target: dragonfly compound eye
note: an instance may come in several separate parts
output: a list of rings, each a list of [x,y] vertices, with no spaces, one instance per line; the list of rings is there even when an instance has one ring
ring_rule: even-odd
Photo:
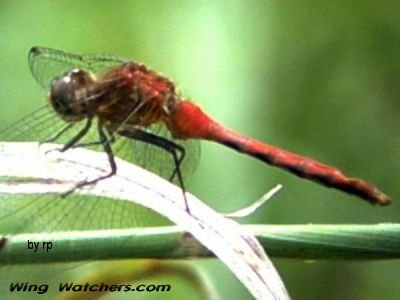
[[[67,122],[76,122],[81,120],[88,116],[89,96],[88,90],[93,80],[89,73],[79,69],[75,69],[62,76],[53,80],[51,84],[51,88],[49,98],[50,103],[55,111]]]

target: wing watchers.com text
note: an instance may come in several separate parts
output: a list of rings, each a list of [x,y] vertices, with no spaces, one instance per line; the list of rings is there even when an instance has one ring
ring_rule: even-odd
[[[107,293],[114,292],[167,292],[171,290],[171,286],[168,284],[160,284],[156,285],[150,284],[145,285],[145,284],[134,285],[130,284],[108,284],[104,283],[94,284],[88,283],[82,284],[78,284],[71,282],[65,282],[61,283],[57,286],[58,292],[103,292]],[[35,284],[27,282],[14,282],[10,284],[10,292],[15,293],[31,293],[44,294],[53,289],[50,284]]]

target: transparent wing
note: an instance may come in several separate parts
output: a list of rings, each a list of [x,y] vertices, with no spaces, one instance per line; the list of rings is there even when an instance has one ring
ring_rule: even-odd
[[[0,141],[28,141],[45,142],[58,134],[67,124],[47,105],[14,123],[10,126],[0,131]],[[171,176],[175,166],[172,155],[165,150],[148,143],[138,141],[120,136],[117,136],[116,142],[112,146],[115,155],[138,165],[167,179]],[[182,174],[186,179],[192,174],[198,164],[200,155],[200,145],[198,140],[188,140],[186,141],[174,139],[166,127],[162,124],[155,124],[145,129],[159,136],[164,137],[184,147],[185,151],[185,158],[181,166]],[[61,144],[65,144],[73,138],[85,124],[85,120],[75,124],[58,138],[56,142]],[[84,137],[80,143],[82,144],[95,142],[99,140],[96,123],[94,124],[88,134]],[[103,151],[101,145],[90,146],[91,150]]]
[[[64,199],[54,194],[45,194],[41,196],[0,194],[0,226],[3,234],[12,233],[24,233],[123,228],[129,228],[167,225],[169,221],[157,215],[149,209],[129,202],[117,201],[107,198],[95,197],[73,194]],[[52,80],[75,68],[81,68],[97,74],[128,60],[108,55],[91,55],[81,56],[47,48],[33,47],[29,53],[29,67],[35,79],[41,87],[47,90]],[[0,141],[30,141],[43,142],[52,138],[67,125],[53,110],[50,106],[46,105],[4,129],[0,129]],[[112,147],[116,155],[127,160],[138,164],[167,178],[171,175],[174,168],[173,159],[169,153],[152,145],[122,137],[118,137]],[[184,142],[174,140],[186,148],[186,157],[183,163],[182,172],[186,176],[192,172],[197,164],[199,156],[199,142]],[[57,143],[64,144],[70,140],[84,125],[84,121],[76,124],[59,137]],[[91,131],[85,137],[82,143],[98,141],[97,127],[94,123]],[[155,125],[150,128],[154,133],[171,138],[165,127],[161,125]],[[1,269],[0,276],[5,275],[10,276],[10,269]],[[90,148],[99,151],[104,150],[98,145]],[[30,274],[24,266],[23,274]],[[107,160],[106,153],[103,158]]]
[[[40,142],[45,141],[49,139],[62,129],[66,124],[51,108],[50,106],[46,105],[24,117],[4,129],[0,129],[0,141],[33,141]]]
[[[128,202],[114,201],[110,199],[72,194],[65,199],[53,194],[37,195],[13,195],[0,193],[0,228],[6,233],[41,232],[49,232],[71,230],[82,230],[137,227],[166,224],[166,221],[156,217],[154,213],[148,209]],[[46,141],[67,125],[50,107],[45,106],[38,110],[0,131],[0,141]],[[82,122],[76,124],[69,130],[64,133],[57,142],[63,144],[72,138],[84,124]],[[93,125],[93,130],[86,136],[84,142],[98,140],[98,135]],[[104,159],[108,160],[105,154]],[[99,146],[95,148],[101,150]]]
[[[62,199],[58,196],[49,194],[32,197],[28,195],[10,196],[0,194],[0,227],[5,232],[35,232],[65,230],[75,230],[117,228],[122,228],[165,224],[165,220],[154,219],[154,214],[145,208],[132,205],[122,205],[120,201],[113,201],[109,199],[72,195],[66,199]],[[54,78],[74,68],[83,68],[96,74],[127,60],[105,55],[93,55],[81,56],[52,49],[35,47],[29,52],[29,65],[36,80],[43,88],[47,89]],[[67,124],[47,105],[0,131],[0,141],[27,141],[44,142],[56,136]],[[123,137],[118,135],[116,141],[112,146],[115,155],[139,165],[168,179],[172,174],[175,167],[170,153],[155,146]],[[185,178],[192,173],[198,162],[200,151],[199,142],[174,140],[186,149],[186,156],[182,166],[182,173]],[[56,142],[60,144],[64,144],[71,140],[80,130],[84,126],[85,121],[76,123],[59,137]],[[96,123],[80,143],[90,143],[99,141]],[[146,128],[157,134],[173,140],[168,131],[163,125],[159,124]],[[91,150],[103,151],[101,145],[90,146]],[[108,160],[105,153],[103,159]]]
[[[129,60],[111,55],[101,54],[81,55],[69,53],[54,49],[42,47],[32,47],[29,52],[28,57],[28,62],[31,73],[40,86],[47,90],[50,86],[50,84],[53,79],[61,76],[67,72],[75,68],[82,69],[89,71],[95,74],[99,74],[105,70]]]
[[[53,79],[74,68],[79,68],[91,71],[95,74],[100,73],[111,67],[115,66],[127,61],[127,59],[109,55],[81,55],[69,53],[54,49],[41,47],[33,47],[29,52],[28,58],[31,71],[35,79],[43,88],[47,89]],[[168,152],[152,145],[130,139],[119,137],[117,142],[113,147],[115,154],[127,160],[135,163],[168,179],[174,168],[172,157]],[[66,124],[48,107],[44,107],[31,115],[23,119],[15,124],[5,132],[0,132],[0,136],[3,140],[24,141],[45,141],[56,135]],[[192,173],[197,164],[200,153],[199,143],[195,141],[186,141],[174,140],[163,124],[157,124],[145,129],[151,131],[157,135],[165,137],[183,146],[186,151],[186,157],[183,163],[182,168],[183,175],[187,176]],[[75,135],[83,125],[78,123],[65,133],[61,137],[57,142],[62,143],[66,143]],[[85,137],[85,141],[90,142],[97,141],[98,138],[96,130],[93,130]]]
[[[175,167],[174,161],[172,155],[164,149],[160,148],[148,143],[133,140],[128,138],[121,137],[113,144],[113,148],[117,155],[167,179],[169,179]],[[196,140],[178,140],[173,138],[167,128],[162,124],[155,124],[144,129],[165,138],[181,146],[185,149],[185,156],[181,166],[181,171],[186,181],[194,171],[199,162],[200,154],[200,143]],[[174,178],[174,182],[177,183],[177,178]]]
[[[48,194],[39,196],[19,195],[9,196],[0,194],[0,226],[5,233],[40,232],[44,230],[48,232],[63,230],[83,230],[117,228],[164,225],[167,223],[164,219],[155,218],[154,214],[146,208],[119,201],[115,201],[105,198],[76,195],[68,196],[68,199],[62,199],[56,195]],[[65,127],[66,123],[55,114],[50,107],[45,106],[40,109],[16,122],[12,125],[0,131],[0,141],[34,141],[43,142],[53,137]],[[115,155],[139,165],[168,179],[174,170],[174,161],[168,152],[150,144],[119,136],[112,146]],[[173,140],[186,148],[186,155],[182,167],[182,173],[185,179],[192,173],[198,162],[200,151],[199,143],[195,141],[185,141]],[[76,124],[60,136],[56,143],[65,144],[84,126],[84,121]],[[94,142],[99,140],[96,123],[93,125],[90,131],[80,143],[87,143]],[[155,125],[150,128],[153,133],[162,135],[171,138],[168,134],[168,130],[162,125]],[[91,150],[103,151],[101,145],[89,146]],[[108,160],[105,152],[103,160]]]

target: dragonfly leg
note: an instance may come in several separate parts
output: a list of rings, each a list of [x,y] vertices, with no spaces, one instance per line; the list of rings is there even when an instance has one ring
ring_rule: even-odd
[[[175,148],[174,155],[175,167],[169,179],[172,182],[176,175],[178,177],[178,181],[179,180],[183,182],[183,181],[184,180],[180,179],[179,178],[180,176],[182,178],[181,171],[180,172],[181,166],[186,154],[185,148],[178,144],[173,142],[170,143],[173,143]],[[177,154],[178,150],[180,154],[178,158]],[[182,187],[183,185],[183,183],[182,182]]]
[[[92,119],[93,118],[89,117],[84,127],[69,141],[59,150],[62,152],[64,152],[72,147],[74,147],[79,140],[80,140],[87,134],[90,129],[92,125]],[[62,130],[64,131],[60,134],[57,136],[60,136],[66,130]]]
[[[95,142],[90,142],[77,144],[73,146],[74,148],[81,147],[86,147],[100,145],[104,146],[102,141],[93,141]],[[107,137],[105,143],[111,144],[115,141],[115,137],[113,136],[109,137]]]
[[[118,133],[123,136],[154,145],[167,151],[172,155],[174,162],[175,167],[171,175],[169,180],[172,181],[176,176],[178,180],[179,185],[182,189],[186,207],[186,211],[189,212],[189,209],[185,193],[185,188],[183,178],[181,172],[181,165],[185,156],[186,152],[184,148],[180,145],[166,138],[157,135],[136,127],[131,130],[119,130]]]
[[[87,133],[89,131],[92,124],[92,118],[88,118],[86,123],[84,127],[69,141],[60,149],[48,150],[51,151],[55,151],[64,152],[71,148],[73,148],[79,140],[83,138]],[[64,133],[74,125],[73,123],[66,126],[59,132],[53,137],[49,139],[44,142],[39,143],[41,144],[47,142],[52,142],[56,140]]]
[[[101,123],[99,121],[98,125],[99,141],[97,142],[89,143],[92,144],[101,144],[103,148],[103,149],[107,155],[110,167],[110,172],[104,175],[92,180],[86,180],[79,183],[73,188],[62,195],[62,197],[65,197],[75,191],[76,189],[81,188],[87,185],[91,185],[108,178],[113,176],[116,174],[117,168],[115,161],[114,156],[110,142],[110,140],[107,136],[105,132],[105,130]]]
[[[67,131],[75,125],[75,123],[69,123],[55,135],[52,137],[48,139],[41,142],[40,143],[40,144],[49,143],[55,142],[55,141]]]

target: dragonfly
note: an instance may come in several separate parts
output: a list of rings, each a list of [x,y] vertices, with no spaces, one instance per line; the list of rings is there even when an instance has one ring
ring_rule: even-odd
[[[135,162],[174,181],[185,191],[183,170],[194,168],[198,161],[198,140],[205,140],[217,143],[257,159],[269,165],[283,169],[295,175],[315,182],[324,186],[354,195],[373,204],[386,205],[391,204],[391,199],[374,185],[362,179],[349,177],[336,168],[309,158],[254,139],[224,126],[211,117],[198,105],[180,95],[174,82],[143,64],[131,60],[110,55],[80,55],[43,47],[32,47],[28,55],[29,69],[37,82],[48,94],[48,105],[36,112],[28,119],[24,118],[20,122],[29,130],[48,134],[49,128],[54,130],[52,137],[45,137],[46,141],[55,141],[64,140],[64,145],[59,151],[66,151],[72,147],[89,146],[98,146],[106,153],[110,167],[109,172],[96,179],[80,183],[76,188],[94,184],[100,180],[104,180],[116,174],[117,168],[114,158],[117,148],[126,148],[121,141],[133,141],[129,155],[135,156]],[[12,126],[12,137],[18,136],[19,126]],[[160,153],[167,153],[170,158],[169,163],[162,159]],[[57,131],[54,124],[60,124]],[[82,142],[84,138],[91,140]]]

